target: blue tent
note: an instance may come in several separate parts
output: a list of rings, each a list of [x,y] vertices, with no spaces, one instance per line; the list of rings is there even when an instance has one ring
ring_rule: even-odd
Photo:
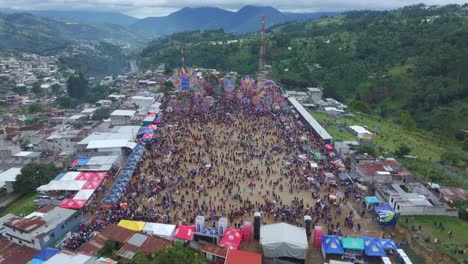
[[[140,127],[140,128],[137,133],[137,137],[140,137],[144,135],[146,133],[144,131],[147,129],[144,127]]]
[[[217,235],[218,233],[216,228],[212,228],[208,227],[209,228],[204,228],[202,231],[202,233],[210,235]]]
[[[380,202],[380,200],[375,196],[366,196],[365,199],[367,204],[379,204]]]
[[[78,158],[78,164],[77,162],[76,166],[85,166],[88,162],[90,159],[91,158],[85,157],[81,158]]]
[[[375,208],[374,209],[377,213],[379,217],[380,225],[383,226],[395,226],[397,222],[399,214],[394,211],[392,207],[388,204],[383,204],[385,205],[373,207]]]
[[[64,172],[59,174],[53,179],[55,180],[59,180],[67,173]]]
[[[344,250],[339,236],[331,235],[323,235],[322,240],[322,251],[326,254],[337,254],[342,255],[344,254]]]
[[[55,255],[59,253],[59,250],[54,248],[47,247],[34,256],[33,261],[36,259],[36,263],[42,263],[46,261]]]
[[[379,239],[375,238],[364,237],[360,237],[364,240],[364,251],[367,256],[384,257],[386,256],[385,252],[382,246],[379,242]]]
[[[379,239],[379,241],[378,241],[380,245],[381,245],[384,250],[393,249],[391,250],[396,250],[398,248],[394,241],[390,239]]]

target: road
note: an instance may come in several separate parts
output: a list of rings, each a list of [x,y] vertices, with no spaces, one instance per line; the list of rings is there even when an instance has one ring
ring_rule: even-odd
[[[136,62],[136,60],[131,60],[129,61],[130,63],[130,71],[131,73],[135,73],[139,72],[138,66]]]

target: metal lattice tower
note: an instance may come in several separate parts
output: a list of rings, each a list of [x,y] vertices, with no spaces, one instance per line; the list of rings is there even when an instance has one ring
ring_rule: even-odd
[[[185,67],[184,62],[184,51],[182,47],[181,50],[181,66],[184,67]]]
[[[265,16],[262,16],[262,26],[260,36],[260,46],[259,57],[258,76],[258,80],[263,79],[264,72],[265,58],[265,42],[264,38],[265,32]]]

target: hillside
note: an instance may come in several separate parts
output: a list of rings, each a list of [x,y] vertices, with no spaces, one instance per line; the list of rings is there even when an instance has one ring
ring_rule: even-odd
[[[22,51],[37,53],[41,53],[62,48],[71,42],[80,41],[108,41],[118,43],[130,43],[136,45],[141,45],[148,39],[143,35],[119,25],[101,24],[88,24],[73,22],[63,22],[47,18],[40,17],[25,13],[0,14],[0,49],[12,49]]]
[[[391,11],[359,11],[345,13],[341,16],[297,23],[287,23],[271,27],[266,34],[267,64],[272,64],[273,72],[271,77],[289,89],[302,89],[308,86],[324,86],[325,95],[342,100],[356,110],[377,114],[400,123],[402,114],[410,112],[410,120],[404,120],[410,127],[414,120],[419,127],[440,135],[452,138],[459,129],[465,128],[468,123],[468,49],[468,12],[466,6],[451,5],[439,7],[429,7],[422,5],[415,5]],[[214,45],[209,42],[197,41],[180,43],[163,40],[154,43],[141,53],[142,66],[150,67],[161,61],[167,62],[172,66],[178,65],[180,48],[183,43],[186,63],[209,68],[213,67],[241,73],[254,73],[257,63],[259,45],[258,34],[246,35],[248,36],[230,38],[240,40],[230,44]]]
[[[142,19],[131,25],[131,28],[138,30],[150,32],[155,35],[168,35],[176,32],[196,30],[201,30],[224,29],[224,31],[238,34],[258,31],[261,27],[261,16],[267,16],[266,25],[267,27],[289,21],[298,21],[317,18],[325,16],[334,16],[338,12],[322,13],[299,14],[287,13],[283,13],[276,9],[271,7],[246,6],[235,12],[213,7],[185,8],[164,17],[151,17]]]
[[[134,23],[138,21],[138,19],[121,13],[113,12],[84,11],[73,11],[51,10],[40,10],[42,11],[34,10],[29,11],[23,11],[23,13],[28,13],[37,16],[67,21],[72,21],[88,23],[103,23],[121,25],[129,25]]]

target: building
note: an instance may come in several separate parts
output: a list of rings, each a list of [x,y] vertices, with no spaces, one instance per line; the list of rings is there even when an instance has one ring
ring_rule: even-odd
[[[58,154],[63,152],[67,152],[74,153],[76,150],[76,142],[78,141],[80,130],[70,130],[66,131],[62,131],[54,133],[34,146],[34,150],[51,154]]]
[[[146,108],[152,105],[155,100],[156,99],[152,96],[134,96],[131,98],[131,102],[135,104],[140,108]]]
[[[313,88],[309,87],[307,89],[307,94],[308,98],[311,102],[318,103],[322,101],[323,93],[323,92],[322,88],[314,87]]]
[[[371,140],[373,135],[372,133],[363,127],[361,126],[357,126],[357,125],[355,126],[349,126],[350,130],[355,134],[356,134],[357,138],[363,140]]]
[[[13,191],[13,185],[16,180],[16,177],[21,174],[21,169],[23,168],[11,168],[1,173],[0,174],[0,188],[5,188],[8,193],[14,192]]]
[[[110,116],[111,122],[112,125],[116,126],[121,125],[119,126],[126,125],[135,123],[138,121],[136,117],[137,117],[137,112],[133,110],[116,110],[112,112]]]
[[[17,244],[27,246],[38,250],[42,250],[53,243],[72,228],[79,224],[79,214],[77,211],[58,207],[52,205],[48,205],[24,217],[13,216],[4,222],[3,226],[5,229],[5,236],[11,241]]]
[[[378,185],[376,187],[376,195],[380,200],[388,203],[395,211],[401,215],[443,215],[456,217],[458,213],[456,208],[451,208],[437,197],[434,193],[429,190],[422,184],[418,182],[409,183],[399,182],[393,182],[392,184]]]
[[[139,126],[118,126],[110,128],[109,127],[100,129],[101,132],[94,132],[90,135],[77,143],[77,153],[80,155],[94,156],[113,155],[117,155],[121,152],[121,148],[128,148],[132,149],[137,144],[134,141],[140,128]]]

